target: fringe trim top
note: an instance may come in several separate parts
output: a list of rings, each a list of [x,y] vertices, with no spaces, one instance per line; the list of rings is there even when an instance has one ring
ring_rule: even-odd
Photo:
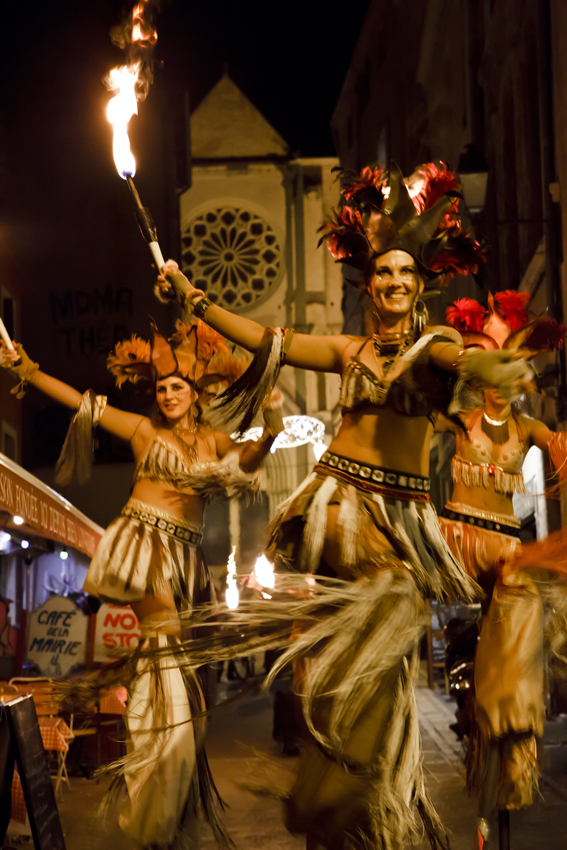
[[[184,472],[176,477],[175,482],[178,488],[190,488],[199,495],[207,499],[220,495],[230,498],[236,497],[260,491],[262,476],[260,470],[246,472],[240,465],[240,455],[238,451],[234,450],[229,452],[221,459],[200,462],[192,465],[190,472]]]
[[[183,456],[179,450],[165,440],[158,434],[154,438],[145,455],[139,462],[136,467],[132,481],[132,486],[140,480],[147,479],[175,484],[177,477],[182,474],[188,474],[190,470],[188,459]]]
[[[510,472],[493,463],[472,463],[455,454],[451,466],[451,476],[454,483],[460,483],[467,487],[480,487],[489,488],[491,481],[494,486],[494,490],[499,493],[511,493],[526,494],[526,489],[523,474],[519,472]]]
[[[428,349],[437,342],[454,342],[454,335],[437,330],[423,336],[400,358],[392,371],[383,380],[362,362],[356,354],[348,360],[342,375],[339,403],[343,409],[350,410],[362,404],[381,406],[387,405],[403,415],[416,416],[430,416],[433,410],[445,410],[451,399],[453,383],[449,374],[428,364]],[[367,344],[364,342],[360,350]]]

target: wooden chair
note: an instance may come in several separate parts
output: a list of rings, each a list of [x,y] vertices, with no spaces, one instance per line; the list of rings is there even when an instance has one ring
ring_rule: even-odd
[[[20,695],[20,693],[17,688],[13,685],[11,685],[7,682],[0,682],[0,704],[11,700]]]
[[[47,727],[52,726],[54,731],[50,734],[55,735],[58,741],[63,740],[68,748],[69,744],[75,737],[72,727],[72,718],[69,726],[58,716],[61,706],[51,679],[47,677],[28,678],[24,677],[13,677],[7,685],[16,688],[19,693],[32,695],[41,730],[43,717],[43,731],[49,734]],[[57,771],[55,775],[55,795],[57,796],[62,785],[65,781],[70,791],[71,788],[66,765],[67,750],[54,747],[57,757]],[[53,718],[53,722],[49,724],[49,718]]]

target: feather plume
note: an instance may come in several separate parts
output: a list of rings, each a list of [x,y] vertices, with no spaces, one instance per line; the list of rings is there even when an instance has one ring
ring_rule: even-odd
[[[532,350],[559,350],[563,347],[564,337],[567,332],[567,327],[559,323],[554,319],[538,319],[531,325],[533,326],[530,335],[523,341],[523,346]]]
[[[442,162],[437,163],[431,162],[420,166],[409,180],[410,184],[414,180],[423,180],[423,186],[413,199],[417,209],[421,212],[431,207],[440,198],[449,193],[455,196],[455,200],[448,215],[457,212],[461,186],[455,174],[449,170],[447,165]]]
[[[154,324],[154,348],[159,350],[162,356],[162,365],[166,372],[177,371],[201,390],[206,387],[211,396],[213,384],[219,392],[240,378],[246,367],[246,358],[230,351],[226,340],[219,334],[200,320],[188,323],[177,320],[176,331],[168,341],[161,336]],[[127,380],[136,383],[139,379],[155,380],[155,364],[152,360],[152,347],[149,342],[134,334],[131,339],[117,343],[107,360],[107,367],[114,376],[119,389]]]
[[[334,209],[331,218],[324,223],[317,231],[322,234],[318,243],[318,248],[324,241],[332,256],[339,262],[347,260],[354,265],[356,258],[360,254],[360,262],[356,267],[364,268],[368,259],[369,248],[364,229],[360,212],[346,205],[338,209]]]
[[[341,183],[343,190],[344,197],[348,201],[352,198],[356,198],[364,194],[366,201],[372,199],[375,205],[380,209],[384,196],[383,190],[388,184],[388,174],[386,170],[380,166],[375,166],[371,167],[367,166],[359,174],[349,171],[341,170]]]
[[[513,290],[507,290],[495,293],[494,298],[499,314],[509,327],[512,332],[525,325],[528,320],[528,315],[527,305],[530,299],[530,294],[527,292],[520,292]]]
[[[130,339],[116,343],[114,350],[107,357],[107,368],[115,377],[116,383],[119,388],[127,381],[135,383],[142,379],[150,380],[152,376],[151,359],[151,347],[149,342],[134,334]]]
[[[456,275],[466,275],[476,273],[479,265],[485,261],[486,257],[481,245],[469,234],[460,230],[460,224],[457,228],[453,225],[450,230],[444,246],[433,258],[431,264],[432,271],[442,274],[448,279]]]
[[[447,308],[446,315],[448,324],[460,331],[469,331],[482,332],[486,310],[480,303],[473,299],[467,298],[460,298]]]

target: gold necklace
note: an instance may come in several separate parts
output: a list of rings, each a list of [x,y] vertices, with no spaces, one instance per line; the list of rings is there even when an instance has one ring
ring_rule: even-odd
[[[184,435],[188,435],[195,434],[198,429],[195,422],[192,427],[188,428],[182,427],[179,423],[174,426],[171,429],[174,434]]]
[[[177,424],[171,428],[172,435],[176,441],[182,448],[192,463],[196,462],[198,460],[197,437],[198,426],[194,422],[191,428],[185,428],[178,424]],[[194,435],[194,440],[192,444],[188,444],[183,438],[184,434],[186,436]]]
[[[197,461],[198,457],[197,442],[197,438],[195,434],[194,442],[190,445],[184,440],[181,435],[172,430],[172,434],[177,443],[179,444],[192,463]]]
[[[376,332],[372,335],[375,342],[384,342],[386,343],[395,341],[400,340],[407,337],[412,333],[411,329],[406,331],[396,332],[382,333]]]
[[[373,336],[373,348],[376,362],[381,372],[381,377],[385,377],[390,372],[398,361],[409,347],[413,339],[413,335],[412,330],[395,335],[396,339],[388,339],[391,335],[387,334],[382,336],[375,334]],[[379,357],[385,357],[384,362],[380,364]]]

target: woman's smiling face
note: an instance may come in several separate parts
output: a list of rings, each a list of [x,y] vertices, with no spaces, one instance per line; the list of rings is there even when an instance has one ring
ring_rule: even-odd
[[[165,415],[167,419],[178,420],[188,413],[192,405],[196,398],[195,392],[188,382],[177,376],[171,376],[158,380],[156,386],[156,398],[160,411]]]
[[[368,291],[374,303],[377,313],[382,317],[400,318],[410,314],[414,303],[419,294],[423,291],[423,282],[419,274],[416,262],[411,255],[403,251],[395,249],[381,255],[376,259],[375,272],[368,285]]]

